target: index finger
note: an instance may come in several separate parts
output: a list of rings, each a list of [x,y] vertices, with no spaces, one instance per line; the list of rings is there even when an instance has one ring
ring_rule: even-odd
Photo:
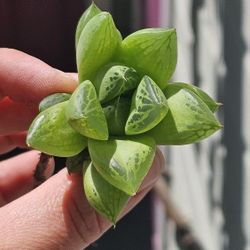
[[[73,77],[72,74],[63,72],[53,68],[40,60],[17,50],[0,48],[0,129],[0,135],[10,135],[14,133],[26,130],[34,118],[38,111],[38,103],[45,97],[53,93],[60,92],[73,92],[77,84],[76,77]]]
[[[27,103],[37,103],[50,94],[58,92],[73,92],[77,85],[77,80],[69,74],[65,73],[54,68],[45,63],[38,59],[20,51],[12,49],[0,48],[0,99],[8,95],[12,100]]]

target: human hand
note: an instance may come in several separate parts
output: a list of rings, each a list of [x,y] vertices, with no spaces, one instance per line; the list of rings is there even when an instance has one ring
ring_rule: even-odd
[[[88,203],[84,194],[81,175],[76,174],[69,175],[65,168],[49,179],[53,172],[54,162],[50,159],[45,175],[48,180],[34,190],[37,183],[33,178],[34,171],[39,159],[39,152],[31,151],[1,162],[0,163],[0,222],[1,232],[0,237],[1,249],[13,249],[17,248],[30,249],[83,249],[98,238],[111,226],[110,222],[98,215]],[[38,104],[45,96],[57,92],[72,92],[78,83],[71,74],[64,73],[53,68],[39,60],[16,50],[0,49],[0,153],[4,153],[18,146],[25,146],[25,132],[38,111]],[[131,198],[122,216],[134,207],[152,187],[162,171],[164,161],[161,152],[157,151],[153,164],[138,193]]]

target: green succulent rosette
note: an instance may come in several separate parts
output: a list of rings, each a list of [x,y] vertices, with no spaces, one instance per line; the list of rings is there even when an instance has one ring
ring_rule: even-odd
[[[153,161],[155,155],[156,145],[181,145],[197,142],[211,135],[221,127],[214,114],[219,105],[202,90],[190,84],[184,83],[169,83],[176,66],[177,56],[177,44],[176,31],[172,29],[154,28],[140,30],[123,39],[118,31],[110,14],[102,11],[94,3],[83,13],[76,30],[76,57],[79,80],[79,85],[72,94],[62,93],[56,93],[45,98],[40,105],[40,112],[30,126],[27,138],[27,144],[36,149],[51,155],[67,157],[67,167],[69,172],[83,172],[84,191],[90,205],[114,224],[130,197],[136,194]]]

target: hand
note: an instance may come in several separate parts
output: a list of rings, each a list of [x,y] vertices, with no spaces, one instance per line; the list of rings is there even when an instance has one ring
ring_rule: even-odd
[[[84,195],[81,176],[77,174],[68,175],[65,168],[50,178],[53,172],[54,164],[53,159],[50,159],[45,175],[48,180],[38,187],[33,189],[37,184],[33,178],[34,170],[39,159],[39,152],[31,151],[1,162],[0,163],[0,224],[1,232],[0,237],[1,249],[13,249],[22,247],[24,249],[83,249],[98,238],[111,226],[109,222],[96,213],[89,205]],[[38,104],[45,96],[57,92],[72,92],[78,83],[71,74],[62,72],[51,67],[39,60],[21,52],[8,49],[0,49],[0,153],[4,153],[18,146],[25,146],[25,132],[38,110]],[[139,191],[129,202],[122,216],[134,207],[152,187],[162,171],[164,160],[161,152],[157,151],[153,164]]]

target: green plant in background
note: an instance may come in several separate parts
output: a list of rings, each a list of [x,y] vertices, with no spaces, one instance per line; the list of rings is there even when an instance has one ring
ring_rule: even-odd
[[[157,145],[179,145],[197,142],[211,135],[221,127],[213,114],[219,105],[200,89],[192,85],[184,83],[168,83],[175,69],[177,58],[177,48],[176,33],[174,29],[153,28],[140,30],[123,39],[116,27],[110,14],[101,11],[93,2],[90,7],[85,11],[78,23],[75,40],[79,85],[72,95],[65,93],[56,93],[45,98],[40,105],[40,112],[31,125],[27,137],[27,143],[32,147],[50,155],[68,157],[67,164],[69,172],[77,172],[83,170],[84,191],[89,202],[98,212],[114,223],[130,197],[136,194],[152,163]]]

